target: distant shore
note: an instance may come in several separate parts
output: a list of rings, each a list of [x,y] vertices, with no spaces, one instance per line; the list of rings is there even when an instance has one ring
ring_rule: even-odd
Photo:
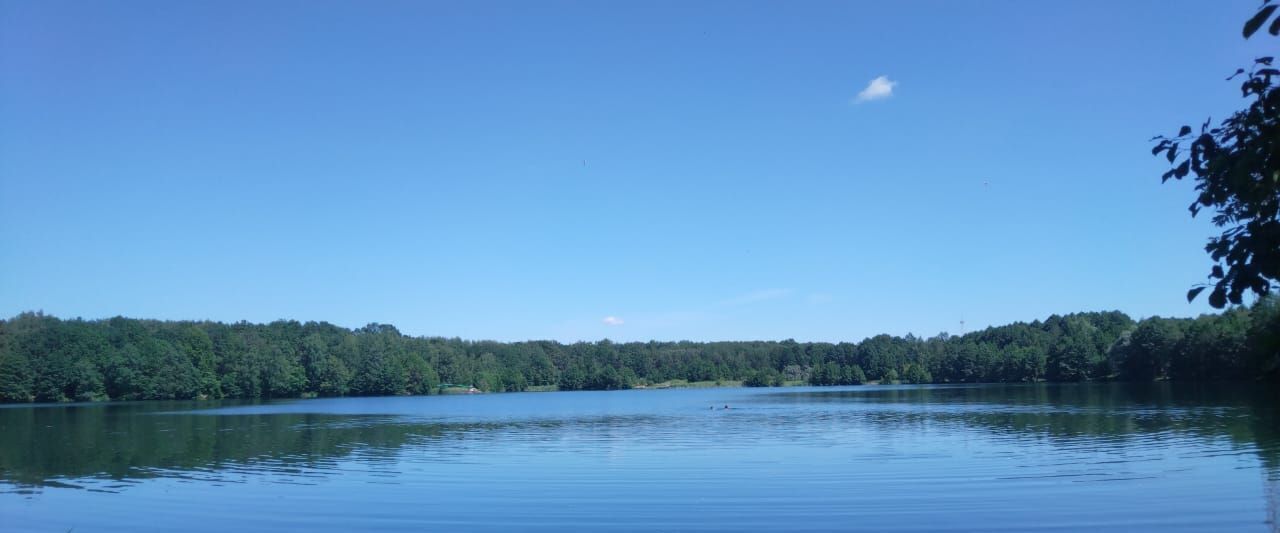
[[[636,384],[629,388],[619,390],[655,390],[678,389],[729,388],[778,388],[776,387],[748,387],[743,380],[718,380],[690,381],[677,379],[651,384]],[[555,385],[547,385],[543,386],[531,386],[520,392],[558,392],[562,391]],[[450,387],[441,389],[440,394],[452,395],[465,394],[475,394],[464,387]],[[800,387],[813,385],[802,380],[791,380],[783,383],[777,387]],[[881,382],[869,381],[862,385],[879,385]],[[489,393],[484,390],[479,393]]]
[[[992,327],[959,336],[940,334],[930,338],[879,335],[856,342],[737,341],[561,342],[553,341],[495,342],[405,335],[389,324],[372,324],[353,330],[321,322],[278,321],[266,324],[144,320],[118,317],[103,320],[61,319],[33,311],[0,322],[0,403],[41,403],[134,400],[248,399],[453,394],[500,392],[874,384],[1087,382],[1092,381],[1280,381],[1280,297],[1193,319],[1145,318],[1137,321],[1118,311],[1053,315],[1046,319]]]

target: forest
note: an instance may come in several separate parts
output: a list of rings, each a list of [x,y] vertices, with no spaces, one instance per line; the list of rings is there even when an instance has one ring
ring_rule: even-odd
[[[954,337],[945,333],[930,337],[877,335],[858,342],[735,341],[717,342],[582,342],[567,344],[554,341],[501,342],[406,336],[389,324],[372,324],[353,330],[322,322],[277,321],[267,324],[145,320],[120,317],[102,320],[62,319],[32,311],[0,322],[0,402],[41,402],[170,399],[271,398],[436,394],[451,386],[473,387],[488,392],[539,390],[611,390],[676,381],[740,381],[749,386],[812,384],[1133,381],[1277,381],[1280,364],[1280,299],[1270,298],[1195,318],[1148,318],[1137,321],[1119,311],[1075,313],[993,327]]]

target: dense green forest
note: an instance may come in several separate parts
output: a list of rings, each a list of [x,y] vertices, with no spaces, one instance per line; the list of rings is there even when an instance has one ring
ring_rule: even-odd
[[[750,386],[776,386],[790,381],[824,385],[860,384],[868,381],[915,383],[1068,381],[1239,380],[1277,380],[1280,355],[1280,300],[1270,299],[1193,319],[1150,318],[1136,322],[1120,311],[1080,313],[989,328],[960,336],[941,334],[928,338],[879,335],[852,344],[784,341],[580,343],[537,341],[506,343],[403,335],[393,326],[374,323],[354,331],[327,323],[280,321],[264,324],[141,320],[120,317],[104,320],[64,320],[38,313],[25,313],[0,323],[0,401],[17,402],[427,394],[438,393],[444,383],[476,387],[485,391],[522,391],[531,387],[582,390],[618,389],[673,380],[740,380]]]

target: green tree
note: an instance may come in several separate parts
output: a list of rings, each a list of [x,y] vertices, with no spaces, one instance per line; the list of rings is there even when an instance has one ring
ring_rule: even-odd
[[[307,382],[305,371],[295,358],[282,351],[277,350],[274,356],[270,358],[265,368],[262,380],[265,386],[267,397],[280,398],[296,397],[302,393]]]
[[[762,387],[779,386],[781,383],[781,377],[777,372],[771,368],[751,371],[743,381],[744,386],[751,387]]]
[[[1192,288],[1187,295],[1189,301],[1210,286],[1209,304],[1217,308],[1240,303],[1247,292],[1262,296],[1268,294],[1280,278],[1280,119],[1280,71],[1272,67],[1273,57],[1257,58],[1250,70],[1240,69],[1231,78],[1244,75],[1240,90],[1249,105],[1214,126],[1207,119],[1196,133],[1191,126],[1183,125],[1176,136],[1153,138],[1158,142],[1151,152],[1156,155],[1163,154],[1173,167],[1162,176],[1163,181],[1194,176],[1198,196],[1189,208],[1193,217],[1205,208],[1214,211],[1212,222],[1224,231],[1210,240],[1205,249],[1215,263],[1208,277],[1211,283]],[[1280,34],[1280,17],[1274,17],[1278,5],[1266,0],[1255,15],[1246,22],[1242,33],[1247,40],[1272,19],[1267,31],[1272,35]]]
[[[1250,311],[1251,319],[1248,336],[1248,348],[1252,355],[1252,365],[1257,375],[1274,382],[1280,380],[1280,298],[1274,296],[1259,299]]]
[[[846,367],[849,368],[849,373],[847,381],[847,384],[858,385],[864,384],[867,380],[867,377],[862,367],[856,364]]]
[[[909,363],[902,375],[902,379],[903,383],[918,384],[932,383],[932,377],[927,370],[920,365],[915,363]]]
[[[1249,311],[1242,308],[1234,308],[1220,315],[1203,315],[1188,325],[1181,341],[1172,354],[1169,369],[1169,379],[1182,381],[1243,379],[1251,375],[1248,344],[1248,330],[1250,323]]]
[[[69,374],[69,398],[76,401],[96,401],[106,399],[105,389],[102,375],[90,359],[81,359],[72,364]]]
[[[1179,345],[1182,341],[1183,334],[1178,321],[1154,317],[1144,321],[1117,347],[1117,351],[1123,355],[1123,360],[1120,364],[1121,376],[1127,380],[1138,381],[1150,381],[1167,377],[1172,359]]]
[[[27,355],[21,352],[10,349],[5,335],[0,334],[0,402],[31,402],[34,398],[32,393],[33,373]]]
[[[1060,382],[1083,381],[1091,379],[1094,361],[1097,357],[1096,350],[1093,345],[1078,337],[1067,337],[1062,340],[1049,351],[1047,359],[1047,375],[1049,380]]]
[[[558,343],[551,341],[505,343],[406,337],[390,326],[375,324],[354,331],[326,324],[279,321],[270,324],[169,322],[115,318],[103,321],[63,320],[30,312],[0,322],[0,402],[124,399],[260,398],[323,395],[431,394],[442,381],[496,391],[520,391],[535,383],[558,383],[563,390],[604,390],[630,387],[634,383],[655,383],[696,374],[719,380],[742,380],[751,386],[781,385],[784,380],[808,381],[816,385],[851,385],[867,381],[866,366],[879,365],[881,381],[928,382],[1076,381],[1103,378],[1205,380],[1280,377],[1280,306],[1270,297],[1261,299],[1250,309],[1237,308],[1191,321],[1153,318],[1136,325],[1123,312],[1081,313],[989,328],[957,338],[944,334],[928,339],[879,335],[858,343],[736,342]]]
[[[187,354],[196,371],[198,384],[197,396],[206,397],[218,397],[220,393],[220,387],[216,370],[216,358],[214,354],[213,344],[207,332],[194,325],[188,325],[182,329],[177,344],[178,348]]]

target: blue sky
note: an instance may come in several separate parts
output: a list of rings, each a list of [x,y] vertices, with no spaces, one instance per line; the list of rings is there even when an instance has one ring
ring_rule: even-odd
[[[930,335],[1084,310],[1121,310],[1136,316],[1192,316],[1210,310],[1183,297],[1211,266],[1201,247],[1214,228],[1188,216],[1191,183],[1160,185],[1161,161],[1149,155],[1150,137],[1242,107],[1237,86],[1222,79],[1263,49],[1238,33],[1258,2],[334,2],[328,1],[80,2],[0,0],[0,315],[38,309],[59,316],[270,321],[279,318],[328,321],[350,327],[384,321],[410,334],[510,340],[779,339],[853,341],[879,333]]]

